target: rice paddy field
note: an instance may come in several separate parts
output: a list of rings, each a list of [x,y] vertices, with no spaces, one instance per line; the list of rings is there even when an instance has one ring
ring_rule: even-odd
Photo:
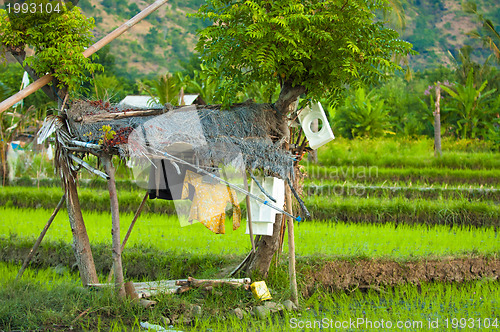
[[[22,260],[45,224],[62,194],[57,180],[35,178],[29,169],[20,169],[20,174],[27,175],[0,189],[0,330],[66,329],[101,330],[139,330],[143,321],[166,326],[164,317],[172,318],[172,330],[195,331],[386,330],[422,331],[475,330],[498,330],[500,314],[500,290],[498,276],[500,269],[500,240],[498,236],[500,221],[500,153],[490,146],[473,141],[443,141],[443,157],[434,159],[431,140],[382,139],[358,141],[338,140],[319,151],[319,164],[304,164],[304,199],[314,219],[294,224],[301,311],[285,312],[261,320],[249,314],[241,320],[231,313],[234,308],[248,309],[258,305],[257,301],[241,290],[223,289],[224,294],[205,294],[195,291],[180,295],[160,295],[155,309],[145,309],[127,301],[122,302],[108,292],[95,292],[81,287],[71,248],[72,236],[65,209],[57,216],[31,266],[20,281],[13,281]],[[124,253],[125,278],[138,281],[188,277],[207,278],[220,277],[241,261],[251,248],[248,236],[244,234],[246,220],[234,233],[227,224],[227,235],[215,235],[199,224],[181,228],[172,203],[148,200],[147,207],[135,226]],[[85,220],[100,279],[104,281],[111,265],[111,219],[105,183],[84,174],[79,191]],[[128,177],[126,170],[121,170],[122,177],[118,182],[122,239],[144,194]],[[284,301],[289,295],[286,253],[272,265],[267,282],[275,301]],[[202,316],[186,317],[192,304],[199,304],[203,309]],[[282,252],[287,253],[286,240]]]

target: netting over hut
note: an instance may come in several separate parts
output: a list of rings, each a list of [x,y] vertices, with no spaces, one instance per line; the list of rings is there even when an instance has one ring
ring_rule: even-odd
[[[173,147],[180,144],[186,144],[190,146],[198,165],[208,167],[231,163],[247,170],[261,169],[267,175],[285,178],[293,174],[293,158],[289,151],[282,148],[282,138],[286,135],[281,131],[283,120],[270,104],[236,104],[228,111],[212,106],[188,106],[175,108],[171,107],[150,110],[124,109],[99,101],[76,101],[70,107],[67,114],[69,136],[79,141],[105,145],[113,152],[123,157],[142,157],[151,154],[161,154],[169,151],[169,147]],[[113,130],[116,134],[108,140],[105,139],[105,130]]]

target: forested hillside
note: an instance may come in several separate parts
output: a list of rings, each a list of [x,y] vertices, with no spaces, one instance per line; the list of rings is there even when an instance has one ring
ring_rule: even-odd
[[[153,14],[111,44],[111,52],[116,58],[116,71],[127,75],[138,76],[155,73],[174,72],[182,68],[179,61],[186,61],[192,53],[196,39],[196,31],[211,23],[192,17],[186,17],[186,14],[196,11],[204,0],[191,0],[181,1],[175,0],[169,2]],[[479,26],[475,16],[464,12],[460,0],[408,0],[404,5],[406,20],[406,26],[403,32],[403,38],[411,42],[419,54],[411,58],[410,64],[415,71],[449,64],[448,51],[455,55],[456,50],[467,44],[477,48],[481,47],[480,41],[474,40],[465,34]],[[97,27],[95,33],[96,37],[101,37],[146,7],[151,2],[145,1],[117,0],[81,0],[79,4],[86,15],[95,18]],[[500,7],[495,0],[477,0],[478,10],[497,26],[500,21]],[[482,56],[479,49],[476,56]]]
[[[126,73],[133,76],[144,76],[144,74],[171,72],[181,69],[179,61],[186,60],[192,55],[196,39],[196,31],[210,24],[194,17],[186,17],[187,13],[194,13],[204,2],[203,0],[191,0],[179,1],[170,1],[119,38],[110,44],[110,49],[115,58],[116,71],[120,74]],[[153,1],[107,0],[81,0],[78,4],[87,16],[94,17],[96,24],[95,35],[97,39],[102,37],[149,5]]]
[[[462,1],[458,0],[408,0],[405,6],[406,28],[403,33],[403,38],[411,42],[420,54],[412,57],[410,64],[414,70],[432,69],[440,65],[446,65],[450,63],[448,51],[455,55],[457,50],[466,45],[471,46],[478,49],[475,55],[483,58],[489,53],[481,50],[482,46],[480,41],[472,39],[467,33],[481,26],[475,16],[464,12],[462,8]],[[500,7],[496,0],[476,0],[477,8],[486,18],[491,20],[497,27],[500,22]]]

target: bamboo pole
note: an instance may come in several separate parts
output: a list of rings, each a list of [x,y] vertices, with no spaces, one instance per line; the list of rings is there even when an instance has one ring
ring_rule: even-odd
[[[249,231],[250,239],[252,248],[252,252],[255,252],[255,245],[253,233],[253,229],[251,213],[250,206],[250,198],[247,194],[246,197],[247,216],[247,220]],[[246,171],[244,171],[244,188],[247,192],[249,191],[247,179]]]
[[[287,217],[288,236],[289,258],[289,273],[291,296],[291,300],[294,304],[298,306],[298,294],[296,276],[296,265],[295,252],[294,229],[294,221],[291,217]],[[292,199],[291,188],[288,182],[285,188],[285,198],[286,210],[292,215]]]
[[[152,4],[109,34],[88,48],[83,53],[84,57],[88,57],[93,54],[128,30],[133,26],[167,2],[167,0],[157,0]],[[15,104],[38,90],[50,82],[51,82],[54,77],[52,75],[48,74],[35,81],[22,90],[10,97],[0,103],[0,114]]]
[[[121,251],[122,253],[124,249],[129,237],[136,222],[138,218],[141,214],[144,206],[148,198],[149,194],[147,191],[138,209],[137,210],[126,234],[121,245]],[[112,268],[109,273],[108,275],[107,282],[110,282],[114,274],[114,269]]]
[[[111,231],[112,237],[112,247],[113,267],[115,278],[115,288],[119,297],[125,297],[124,280],[122,265],[121,254],[120,231],[119,208],[116,188],[115,179],[115,170],[112,164],[111,156],[107,155],[103,155],[102,160],[109,178],[108,185],[108,189],[110,197],[110,203],[112,219],[112,227]]]
[[[25,260],[23,264],[16,277],[16,281],[20,279],[35,253],[37,252],[38,248],[42,241],[51,224],[65,201],[65,196],[64,193],[60,200],[49,219],[32,248]]]

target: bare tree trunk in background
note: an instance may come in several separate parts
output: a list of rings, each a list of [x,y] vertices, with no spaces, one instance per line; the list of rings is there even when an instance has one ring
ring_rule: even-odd
[[[9,142],[4,142],[4,138],[2,133],[0,133],[0,137],[2,141],[0,143],[0,161],[1,167],[0,171],[1,175],[2,186],[5,186],[7,177],[8,177],[9,171],[7,163],[7,151]]]
[[[434,153],[435,157],[440,156],[442,155],[441,142],[441,132],[440,113],[440,109],[441,89],[440,84],[438,81],[436,88],[436,94],[435,111],[433,112],[434,118]]]

